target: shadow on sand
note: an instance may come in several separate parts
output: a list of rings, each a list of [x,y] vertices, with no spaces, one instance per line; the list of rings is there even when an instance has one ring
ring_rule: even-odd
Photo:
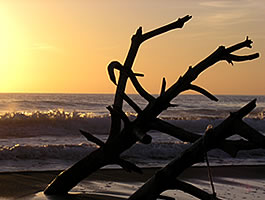
[[[109,194],[96,194],[78,193],[72,193],[64,195],[46,195],[42,192],[40,192],[33,195],[27,197],[27,199],[38,200],[107,200],[105,199],[112,200],[123,200],[126,198],[124,198],[113,196]],[[25,197],[24,197],[21,199],[25,199]]]

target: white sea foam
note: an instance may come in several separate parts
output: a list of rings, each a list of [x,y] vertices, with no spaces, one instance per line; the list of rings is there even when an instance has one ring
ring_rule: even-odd
[[[87,113],[81,112],[67,112],[61,109],[56,110],[43,111],[25,112],[8,112],[0,115],[0,138],[7,137],[19,137],[49,135],[54,135],[71,134],[81,129],[91,130],[94,134],[107,134],[110,126],[110,114],[97,115],[91,112]],[[209,124],[215,126],[222,122],[224,118],[214,117],[216,118],[208,117],[196,117],[198,118],[190,117],[192,118],[184,117],[180,118],[166,117],[161,116],[161,118],[179,127],[195,132],[204,132]],[[264,132],[265,128],[265,124],[264,111],[249,116],[244,120],[251,126],[259,131]],[[136,114],[134,113],[126,113],[132,121],[135,118]]]
[[[1,166],[5,166],[5,168],[0,169],[0,171],[23,170],[23,167],[28,166],[24,169],[36,170],[51,169],[63,169],[71,165],[84,157],[99,147],[96,145],[88,143],[83,143],[74,145],[70,144],[50,145],[21,145],[17,144],[12,146],[0,146],[0,162]],[[169,162],[190,146],[188,143],[176,142],[155,142],[149,145],[137,144],[122,154],[122,157],[135,163],[141,166],[162,166]],[[265,164],[265,151],[261,149],[257,149],[255,150],[239,152],[237,158],[232,158],[227,154],[219,150],[211,150],[208,154],[211,165],[226,165],[255,164]],[[205,163],[201,163],[203,166]]]
[[[66,144],[62,145],[63,144],[57,145],[48,144],[46,145],[24,145],[16,144],[12,146],[4,146],[0,147],[0,160],[28,160],[41,159],[39,160],[51,159],[76,160],[80,159],[83,157],[93,150],[94,150],[99,147],[98,146],[93,144],[82,143],[77,145]]]
[[[0,165],[3,166],[0,171],[8,171],[48,169],[63,169],[68,167],[94,150],[98,148],[95,144],[89,143],[79,132],[80,129],[85,130],[95,135],[104,141],[106,141],[110,126],[110,116],[108,111],[105,107],[113,104],[113,95],[39,94],[0,94]],[[191,95],[185,95],[175,99],[171,102],[179,105],[175,108],[170,108],[159,116],[162,119],[181,128],[196,133],[203,134],[209,124],[216,126],[222,122],[230,113],[237,110],[255,97],[249,96],[218,96],[219,102],[211,102],[204,97]],[[151,145],[136,144],[121,155],[127,159],[144,166],[160,166],[166,164],[177,155],[190,146],[190,144],[182,142],[165,134],[162,134],[152,130],[149,134],[153,137],[153,141]],[[265,155],[264,150],[258,149],[256,150],[239,152],[237,159],[232,159],[225,153],[214,150],[209,153],[211,162],[216,165],[233,164],[265,164]],[[249,125],[264,134],[265,132],[265,97],[261,95],[258,99],[258,105],[256,109],[244,119]],[[127,104],[124,104],[124,109],[130,120],[134,120],[137,115]],[[131,95],[131,98],[135,100],[142,109],[146,106],[146,102],[136,95]],[[237,135],[234,139],[238,139]]]

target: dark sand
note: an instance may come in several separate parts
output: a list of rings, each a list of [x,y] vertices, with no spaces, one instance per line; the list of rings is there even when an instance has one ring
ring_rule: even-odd
[[[128,173],[120,169],[102,169],[92,175],[83,181],[76,187],[72,190],[70,195],[59,197],[45,197],[42,192],[48,184],[60,171],[27,172],[12,172],[0,173],[0,199],[48,199],[52,200],[63,199],[101,199],[112,200],[125,199],[141,185],[145,181],[156,172],[159,168],[145,168],[143,176],[133,173]],[[217,194],[221,199],[265,199],[265,166],[226,166],[224,167],[212,167],[212,172],[214,177],[214,181]],[[211,192],[211,190],[208,179],[207,169],[203,167],[192,167],[184,172],[179,178],[209,192]],[[180,191],[170,191],[166,194],[179,200],[196,199]]]

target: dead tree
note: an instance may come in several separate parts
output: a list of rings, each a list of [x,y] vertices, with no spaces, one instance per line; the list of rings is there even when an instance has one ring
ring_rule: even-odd
[[[155,36],[177,28],[182,28],[185,23],[192,18],[188,15],[174,22],[144,34],[141,27],[137,30],[135,35],[133,35],[131,45],[126,59],[123,65],[116,61],[111,62],[108,67],[108,70],[111,81],[116,84],[114,73],[115,69],[120,71],[120,73],[115,96],[114,105],[107,107],[111,114],[111,127],[109,137],[105,143],[95,137],[91,134],[83,131],[81,133],[89,140],[99,145],[100,147],[78,162],[58,175],[48,186],[43,193],[48,195],[55,194],[64,194],[69,191],[82,180],[105,165],[112,164],[117,164],[128,171],[132,171],[141,173],[141,169],[134,164],[121,158],[121,153],[128,149],[138,141],[147,144],[151,143],[152,137],[146,133],[151,130],[157,130],[173,136],[183,141],[189,142],[197,144],[201,140],[201,136],[174,126],[158,118],[158,115],[169,107],[174,106],[170,102],[178,95],[184,91],[189,90],[193,90],[198,92],[213,100],[217,101],[216,97],[201,87],[192,84],[199,74],[211,66],[220,61],[225,60],[232,64],[234,60],[238,62],[259,58],[259,53],[241,56],[231,54],[235,51],[246,47],[251,48],[252,41],[247,38],[246,40],[227,48],[223,46],[221,46],[209,56],[194,67],[190,67],[183,77],[180,77],[177,82],[166,90],[166,82],[163,78],[161,93],[156,99],[144,89],[137,80],[137,76],[143,76],[132,71],[132,66],[139,48],[143,42]],[[264,137],[259,135],[262,139],[262,145],[251,140],[247,141],[243,140],[233,141],[224,139],[227,137],[222,137],[222,140],[210,147],[215,148],[219,148],[233,156],[240,150],[260,148],[264,148]],[[136,90],[148,103],[143,110],[124,93],[128,77],[131,80]],[[122,109],[123,101],[126,101],[138,114],[135,120],[130,121]],[[135,199],[147,199],[148,195],[143,198],[138,196],[138,192],[130,198]],[[195,161],[187,161],[188,164],[184,164],[182,170],[191,165]],[[229,130],[233,135],[235,133],[229,129],[218,129],[218,138],[220,132]],[[237,134],[244,134],[246,131],[240,128]],[[175,177],[182,171],[180,170],[174,173]],[[123,121],[124,126],[121,130],[121,121]],[[155,199],[157,196],[152,196],[148,199]],[[183,186],[184,182],[179,185]]]
[[[253,129],[244,122],[242,120],[243,117],[248,114],[251,110],[255,108],[255,99],[248,104],[235,113],[231,113],[229,117],[222,122],[221,124],[214,128],[208,129],[205,134],[199,139],[189,148],[183,152],[173,160],[166,166],[160,170],[129,198],[131,200],[137,200],[141,199],[150,200],[154,200],[158,198],[163,191],[175,189],[183,191],[201,199],[205,200],[218,199],[218,198],[207,193],[187,183],[181,181],[177,179],[177,176],[181,174],[184,170],[196,163],[201,162],[204,158],[205,153],[211,149],[220,148],[220,144],[227,138],[235,134],[238,134],[246,139],[251,143],[261,148],[265,148],[265,143],[264,136]]]

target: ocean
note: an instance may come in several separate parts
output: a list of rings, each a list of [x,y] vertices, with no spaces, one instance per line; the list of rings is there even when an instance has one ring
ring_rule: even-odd
[[[114,94],[15,94],[0,94],[0,172],[6,171],[51,170],[61,170],[69,167],[74,163],[81,159],[97,148],[98,146],[87,141],[79,132],[80,129],[88,131],[103,140],[107,140],[110,123],[110,115],[106,107],[113,104]],[[248,124],[263,134],[265,134],[265,96],[231,96],[225,95],[217,96],[218,102],[211,101],[204,96],[196,95],[180,95],[172,101],[178,107],[170,108],[162,113],[159,117],[179,127],[202,135],[209,124],[216,126],[232,112],[237,110],[255,98],[257,98],[257,106],[254,111],[244,119]],[[163,133],[152,131],[149,133],[153,138],[152,144],[146,145],[137,142],[133,147],[122,154],[123,157],[134,162],[138,165],[144,167],[153,167],[163,166],[192,144],[180,141]],[[254,165],[265,164],[265,150],[261,149],[239,152],[237,158],[232,158],[225,153],[219,150],[213,150],[208,153],[209,159],[211,165]],[[137,95],[129,95],[142,109],[148,103]],[[124,110],[131,120],[135,119],[136,113],[124,102]],[[240,136],[235,136],[230,139],[238,139]],[[205,165],[205,163],[200,163],[197,165]],[[114,166],[108,166],[114,168],[119,166]]]

